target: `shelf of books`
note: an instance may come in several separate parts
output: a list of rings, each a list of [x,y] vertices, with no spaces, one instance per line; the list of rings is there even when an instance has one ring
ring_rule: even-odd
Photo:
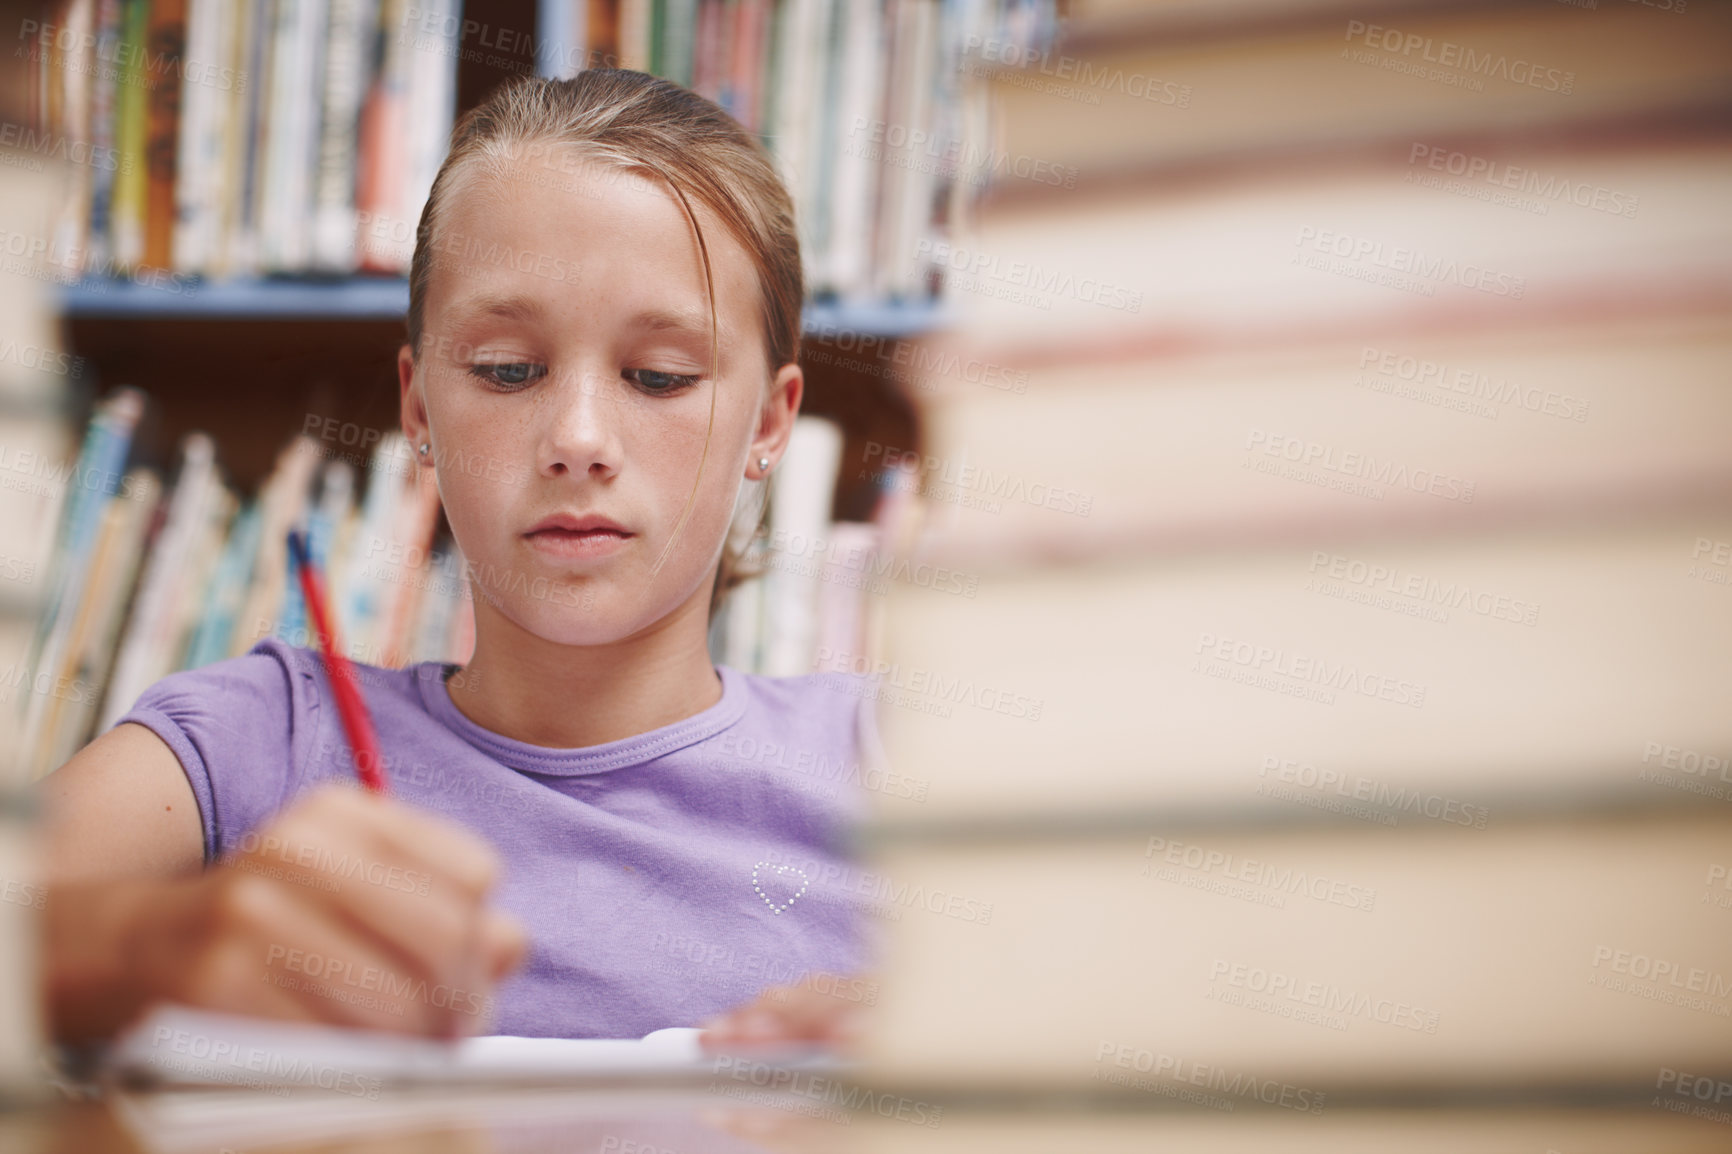
[[[585,64],[644,68],[714,98],[765,140],[795,197],[810,289],[842,325],[856,331],[901,333],[928,310],[941,282],[943,227],[978,180],[967,157],[968,126],[954,67],[968,39],[1038,37],[1051,25],[1050,6],[1003,2],[954,7],[916,0],[850,5],[828,0],[596,0],[539,4],[530,28],[499,26],[451,1],[343,0],[328,7],[64,0],[27,40],[43,135],[63,143],[72,178],[45,261],[68,284],[63,307],[74,316],[332,317],[379,318],[397,315],[418,217],[455,120],[460,70],[477,70],[488,88],[520,69],[567,76]]]
[[[474,625],[466,573],[433,494],[396,435],[395,344],[400,340],[415,225],[458,111],[516,72],[568,75],[585,66],[625,65],[656,71],[717,100],[764,139],[795,196],[807,272],[807,413],[777,477],[769,524],[748,551],[748,580],[717,613],[711,643],[719,658],[751,671],[791,674],[854,659],[867,645],[872,605],[894,563],[879,543],[908,505],[908,477],[897,468],[844,468],[874,450],[888,461],[918,445],[911,395],[935,386],[912,341],[944,326],[945,235],[992,174],[979,171],[980,110],[966,106],[957,68],[969,39],[1030,43],[1052,31],[1052,5],[1007,0],[959,5],[903,0],[857,5],[831,0],[601,0],[463,9],[453,0],[334,0],[327,5],[65,0],[25,35],[32,106],[23,155],[61,181],[26,275],[66,320],[70,343],[56,393],[65,412],[88,416],[84,440],[6,462],[32,490],[46,542],[38,579],[46,592],[23,669],[43,691],[13,692],[26,774],[46,773],[121,714],[141,689],[164,674],[242,653],[267,635],[307,644],[305,614],[284,557],[285,529],[303,523],[331,582],[342,636],[353,658],[378,664],[467,659]]]

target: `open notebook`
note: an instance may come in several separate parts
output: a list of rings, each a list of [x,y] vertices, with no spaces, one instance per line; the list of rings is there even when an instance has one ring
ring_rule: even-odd
[[[445,1042],[387,1033],[251,1018],[164,1004],[116,1040],[103,1057],[102,1070],[117,1079],[161,1084],[246,1087],[307,1086],[365,1097],[383,1085],[424,1082],[539,1081],[645,1075],[693,1075],[711,1072],[730,1059],[702,1052],[697,1028],[672,1027],[655,1031],[640,1039],[567,1039],[488,1036]],[[753,1060],[804,1068],[841,1068],[838,1060],[810,1047],[752,1054]]]

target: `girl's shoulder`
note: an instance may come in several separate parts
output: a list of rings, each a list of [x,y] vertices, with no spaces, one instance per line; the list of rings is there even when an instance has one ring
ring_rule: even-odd
[[[277,721],[292,728],[298,716],[314,709],[330,695],[329,679],[318,652],[268,637],[256,643],[246,654],[166,675],[143,692],[131,711],[159,711],[172,716],[220,716],[237,723],[243,718]],[[414,680],[427,672],[421,666],[392,670],[352,661],[356,677],[370,706],[383,699],[414,697]]]
[[[143,725],[168,745],[182,765],[204,816],[207,860],[222,849],[225,830],[243,830],[290,798],[337,731],[328,678],[317,652],[265,638],[245,654],[165,676],[149,687],[117,722]],[[419,666],[398,671],[357,664],[355,668],[365,699],[376,716],[424,710],[414,683]]]
[[[793,676],[774,676],[741,672],[730,667],[728,672],[738,679],[745,689],[748,711],[770,714],[789,719],[805,715],[831,717],[855,713],[861,699],[872,694],[871,678],[854,674],[825,672]]]
[[[740,724],[744,730],[774,735],[796,747],[847,755],[857,758],[875,748],[874,702],[876,689],[871,678],[848,673],[818,673],[796,676],[773,676],[743,673],[729,668],[728,675],[739,680],[744,690],[745,705]]]

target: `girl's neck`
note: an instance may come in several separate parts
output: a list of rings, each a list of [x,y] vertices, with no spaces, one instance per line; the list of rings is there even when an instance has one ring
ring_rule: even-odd
[[[553,749],[587,747],[640,735],[695,715],[719,702],[723,688],[706,649],[708,595],[706,590],[643,633],[601,646],[572,646],[548,642],[504,617],[482,599],[476,598],[477,636],[475,652],[463,675],[447,683],[453,703],[468,719],[501,736]]]

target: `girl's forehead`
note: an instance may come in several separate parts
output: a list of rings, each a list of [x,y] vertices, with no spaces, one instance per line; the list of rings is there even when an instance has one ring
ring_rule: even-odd
[[[653,296],[667,311],[707,310],[702,253],[690,219],[668,184],[568,148],[580,161],[505,167],[469,165],[446,191],[431,240],[448,302],[464,296],[462,282],[516,287],[517,292],[555,297],[568,293],[603,294],[610,298]],[[687,193],[709,260],[721,327],[750,326],[758,311],[756,270],[746,249],[708,206]]]

